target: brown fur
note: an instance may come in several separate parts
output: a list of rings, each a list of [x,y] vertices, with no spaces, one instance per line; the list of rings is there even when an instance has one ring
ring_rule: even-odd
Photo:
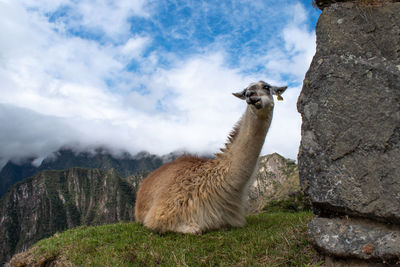
[[[199,234],[208,230],[221,228],[227,226],[241,226],[245,224],[244,214],[247,185],[254,170],[261,149],[272,118],[273,104],[272,96],[262,91],[263,82],[258,82],[255,91],[262,100],[262,108],[249,104],[245,113],[228,138],[228,142],[215,159],[207,159],[190,156],[183,156],[172,162],[164,165],[149,175],[141,184],[138,191],[135,207],[135,219],[156,232],[164,232],[171,231],[184,233]]]

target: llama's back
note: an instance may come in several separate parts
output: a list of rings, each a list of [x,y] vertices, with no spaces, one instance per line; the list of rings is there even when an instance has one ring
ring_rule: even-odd
[[[159,203],[159,199],[170,193],[173,188],[171,188],[175,183],[177,179],[180,180],[184,177],[179,177],[179,174],[184,170],[193,169],[193,166],[200,165],[206,161],[206,159],[199,158],[191,156],[182,156],[176,160],[162,166],[151,173],[146,177],[140,185],[137,194],[135,206],[135,220],[143,224],[150,209]]]

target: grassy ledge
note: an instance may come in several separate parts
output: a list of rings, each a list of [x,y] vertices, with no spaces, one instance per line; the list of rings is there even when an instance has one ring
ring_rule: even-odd
[[[320,259],[306,239],[306,227],[312,216],[312,212],[274,212],[252,215],[247,217],[247,225],[242,228],[234,228],[211,232],[198,236],[170,233],[162,235],[153,233],[137,223],[122,223],[92,227],[80,227],[56,234],[50,238],[41,241],[36,244],[27,252],[13,256],[10,266],[76,266],[153,266],[157,265],[168,266],[317,266],[321,264]]]

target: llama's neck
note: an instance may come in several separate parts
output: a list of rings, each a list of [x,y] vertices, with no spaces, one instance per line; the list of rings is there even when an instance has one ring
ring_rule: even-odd
[[[230,170],[226,181],[237,189],[241,189],[249,180],[257,164],[258,158],[264,143],[267,132],[270,126],[273,111],[273,107],[268,107],[262,119],[255,115],[250,106],[248,106],[245,113],[232,133],[230,137],[230,142],[227,144],[225,149],[222,149],[223,153],[220,157],[222,157],[226,163],[230,165]]]

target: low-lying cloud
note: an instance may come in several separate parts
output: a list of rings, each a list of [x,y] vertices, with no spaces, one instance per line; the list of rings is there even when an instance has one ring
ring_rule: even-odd
[[[290,87],[284,95],[285,101],[276,103],[273,122],[262,153],[277,152],[287,157],[296,158],[299,144],[301,119],[296,110],[296,103],[300,90],[301,82],[315,49],[315,33],[307,29],[307,12],[301,4],[293,4],[293,13],[287,13],[283,29],[276,33],[276,42],[268,44],[266,48],[257,47],[252,55],[249,49],[244,49],[242,54],[231,55],[233,44],[226,37],[214,40],[204,47],[199,47],[184,55],[156,45],[159,38],[156,32],[132,33],[129,19],[135,17],[150,22],[157,8],[156,4],[143,1],[119,1],[113,9],[104,1],[41,1],[40,5],[34,1],[23,1],[17,2],[0,0],[0,81],[1,85],[0,112],[0,158],[2,162],[35,156],[40,160],[63,146],[73,146],[83,150],[90,147],[103,146],[113,150],[124,150],[134,154],[143,150],[157,154],[165,154],[175,150],[185,150],[199,154],[216,152],[224,143],[228,134],[245,109],[245,103],[233,97],[231,93],[242,89],[250,83],[261,79],[277,85],[283,85],[289,83]],[[241,64],[231,64],[234,58],[238,59]],[[228,23],[241,23],[237,20]]]

